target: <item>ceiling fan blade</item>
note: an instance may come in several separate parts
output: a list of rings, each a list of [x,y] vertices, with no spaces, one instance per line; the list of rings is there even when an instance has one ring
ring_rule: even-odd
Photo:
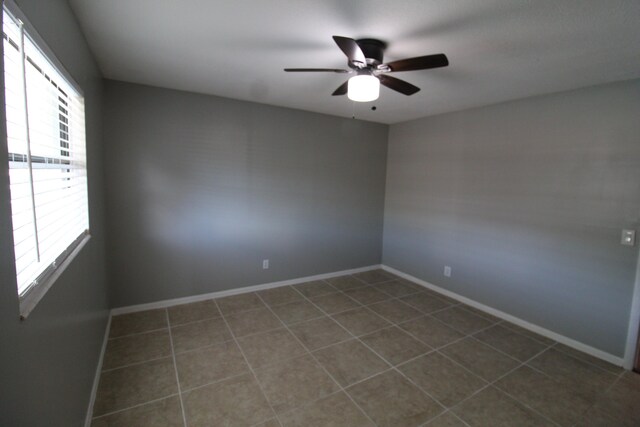
[[[366,59],[364,54],[354,39],[338,36],[333,36],[333,39],[338,46],[345,54],[351,62],[359,62],[366,66]]]
[[[445,54],[433,54],[435,55],[430,55],[394,61],[386,64],[393,72],[410,71],[436,68],[448,66],[449,62]]]
[[[340,69],[333,69],[313,68],[285,68],[284,71],[287,72],[325,72],[342,73],[346,73],[350,72],[348,70]]]
[[[414,94],[421,89],[407,82],[397,78],[389,76],[383,74],[378,76],[381,84],[391,89],[399,92],[404,94],[408,96]]]
[[[345,82],[335,90],[332,94],[332,96],[344,95],[347,94],[348,90],[348,80]]]

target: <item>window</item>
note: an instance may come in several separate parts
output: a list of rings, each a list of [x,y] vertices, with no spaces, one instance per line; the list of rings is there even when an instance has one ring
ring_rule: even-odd
[[[3,36],[6,122],[14,248],[18,292],[21,303],[21,315],[25,317],[87,239],[89,230],[85,144],[84,100],[77,84],[73,81],[12,2],[6,0],[3,12]]]

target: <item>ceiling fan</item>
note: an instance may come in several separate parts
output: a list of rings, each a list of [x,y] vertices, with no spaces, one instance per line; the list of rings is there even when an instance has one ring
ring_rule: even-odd
[[[334,96],[347,94],[351,100],[362,102],[372,101],[378,98],[380,84],[408,96],[418,92],[419,88],[403,80],[387,75],[387,73],[396,72],[422,70],[443,67],[450,65],[445,54],[436,54],[417,57],[383,63],[383,55],[386,45],[383,41],[372,39],[363,39],[355,40],[347,37],[333,36],[335,42],[348,58],[348,64],[349,69],[297,68],[284,68],[285,72],[326,72],[355,74],[335,90],[332,94]]]

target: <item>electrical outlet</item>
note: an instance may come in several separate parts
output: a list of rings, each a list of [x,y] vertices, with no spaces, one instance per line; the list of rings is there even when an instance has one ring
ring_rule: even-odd
[[[270,260],[267,259],[263,260],[262,264],[262,268],[265,269],[269,269],[269,261]]]
[[[449,266],[444,266],[444,276],[447,277],[451,277],[451,267]]]
[[[623,231],[622,229],[621,244],[623,245],[630,246],[634,246],[635,244],[635,230],[628,229],[624,229]]]

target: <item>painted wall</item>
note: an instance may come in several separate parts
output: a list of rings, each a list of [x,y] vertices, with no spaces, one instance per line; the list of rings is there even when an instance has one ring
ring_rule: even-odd
[[[383,260],[385,264],[457,293],[620,357],[624,352],[639,247],[620,246],[621,228],[640,228],[640,83],[636,80],[511,102],[392,125],[390,129],[384,228]],[[443,277],[444,265],[452,266],[452,278]]]
[[[0,426],[83,426],[108,315],[108,302],[106,285],[103,186],[103,164],[101,140],[101,107],[102,85],[101,77],[67,2],[63,0],[17,0],[18,5],[85,92],[89,185],[90,217],[92,238],[68,268],[39,303],[26,321],[19,321],[19,307],[16,289],[9,198],[6,143],[0,145]],[[4,124],[4,102],[0,102],[0,118]],[[2,141],[5,141],[4,126],[0,126]]]
[[[216,97],[109,81],[105,85],[105,128],[110,275],[114,307],[157,301],[377,264],[381,262],[381,249],[388,126]],[[270,269],[262,270],[262,259],[270,259]]]

